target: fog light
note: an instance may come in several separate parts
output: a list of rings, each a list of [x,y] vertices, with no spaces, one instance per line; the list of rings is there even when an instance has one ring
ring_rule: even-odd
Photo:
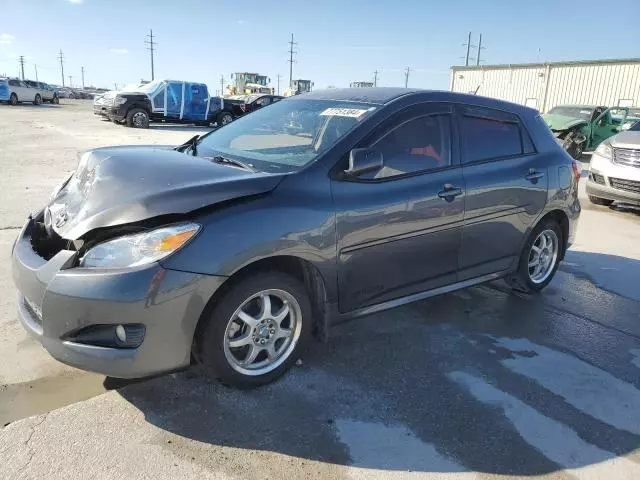
[[[122,325],[117,325],[115,331],[117,337],[122,343],[126,343],[127,339],[127,337],[125,329]]]
[[[146,331],[145,326],[141,324],[126,324],[122,325],[93,325],[82,329],[66,336],[64,339],[75,343],[112,348],[137,348],[142,344]]]

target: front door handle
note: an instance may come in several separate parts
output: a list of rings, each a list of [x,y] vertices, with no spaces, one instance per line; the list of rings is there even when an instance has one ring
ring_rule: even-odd
[[[455,198],[463,193],[462,189],[453,185],[449,184],[445,184],[440,192],[438,192],[438,196],[448,202],[452,202]]]
[[[530,169],[528,174],[525,177],[525,179],[533,183],[537,183],[537,181],[545,176],[545,172],[539,172],[532,168],[533,169]]]

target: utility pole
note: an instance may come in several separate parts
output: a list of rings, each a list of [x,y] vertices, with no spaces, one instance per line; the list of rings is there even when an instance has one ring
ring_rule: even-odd
[[[374,73],[374,80],[373,84],[375,84],[372,86],[376,87],[377,87],[378,72],[379,74],[378,70],[375,70]]]
[[[407,67],[405,71],[405,88],[408,88],[408,84],[410,71],[410,67]]]
[[[145,44],[149,45],[149,47],[147,48],[150,52],[151,68],[151,79],[153,82],[154,78],[154,59],[155,47],[157,44],[157,42],[154,42],[154,37],[152,29],[151,28],[150,32],[151,33],[145,37],[149,39],[150,40],[145,40]]]
[[[481,50],[485,49],[486,48],[482,46],[482,34],[480,34],[479,37],[479,41],[477,51],[476,65],[479,66],[481,61]]]
[[[72,82],[72,78],[74,78],[70,75],[68,76],[69,80],[69,87],[71,88],[73,86]]]
[[[289,88],[293,88],[292,70],[293,64],[295,61],[293,57],[297,52],[294,48],[294,46],[298,44],[294,41],[294,35],[293,32],[291,35],[291,39],[289,43],[290,47],[289,52],[290,56],[289,61],[290,65],[289,80]]]
[[[118,90],[118,86],[117,83],[114,82],[114,90],[116,91]]]
[[[24,56],[21,55],[19,58],[19,62],[21,67],[21,76],[22,80],[25,80],[24,67],[25,59],[24,61]]]
[[[85,88],[84,71],[84,66],[81,67],[82,82],[82,86],[83,90]]]
[[[39,81],[38,76],[37,66],[38,65],[34,64],[35,73],[36,81],[37,82]]]
[[[472,60],[476,60],[476,59],[470,56],[471,50],[472,48],[476,48],[476,46],[471,43],[471,32],[469,32],[467,42],[462,44],[462,45],[466,47],[466,53],[465,60],[465,66],[469,66],[469,61]]]
[[[64,65],[63,67],[64,60],[64,56],[62,51],[60,49],[58,56],[59,61],[60,59],[61,72],[62,84],[63,88],[65,86],[64,71]]]
[[[221,86],[220,93],[220,97],[223,97],[224,95],[224,75],[221,75],[220,86]]]
[[[277,77],[277,95],[280,95],[280,80],[281,76],[278,72]]]

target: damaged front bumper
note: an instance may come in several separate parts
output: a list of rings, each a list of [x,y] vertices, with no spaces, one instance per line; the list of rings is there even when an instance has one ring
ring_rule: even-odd
[[[30,217],[22,229],[12,251],[13,279],[19,292],[18,305],[19,318],[25,329],[40,342],[53,357],[62,362],[82,369],[120,378],[138,378],[183,368],[189,365],[194,332],[208,300],[224,281],[225,277],[203,275],[166,269],[156,263],[133,269],[103,270],[75,268],[77,252],[65,249],[43,256],[32,236],[39,230],[38,221]],[[118,325],[139,325],[144,337],[136,348],[107,347],[83,340],[92,337],[80,333],[101,328],[114,328]]]

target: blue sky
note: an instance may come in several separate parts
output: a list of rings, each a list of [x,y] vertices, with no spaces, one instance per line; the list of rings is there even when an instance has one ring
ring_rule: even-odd
[[[61,48],[65,56],[65,75],[73,75],[73,84],[80,84],[81,66],[85,67],[85,83],[107,88],[150,78],[149,56],[144,44],[145,36],[152,27],[157,38],[156,78],[172,78],[207,82],[212,91],[219,87],[221,77],[236,71],[253,71],[268,75],[275,87],[277,73],[282,74],[281,89],[288,81],[288,41],[292,32],[298,41],[294,78],[311,78],[319,89],[328,85],[347,86],[351,81],[372,80],[374,70],[379,70],[379,86],[398,86],[404,83],[404,68],[411,67],[409,86],[447,89],[449,85],[449,66],[462,62],[467,32],[472,30],[474,44],[481,31],[486,49],[482,54],[487,63],[506,63],[611,58],[640,57],[639,25],[640,0],[617,0],[611,3],[590,0],[574,1],[463,0],[449,1],[407,0],[382,1],[376,0],[280,0],[276,2],[248,0],[0,0],[0,74],[18,75],[18,55],[26,56],[25,75],[35,79],[34,63],[41,81],[59,84],[61,80],[57,52]]]

